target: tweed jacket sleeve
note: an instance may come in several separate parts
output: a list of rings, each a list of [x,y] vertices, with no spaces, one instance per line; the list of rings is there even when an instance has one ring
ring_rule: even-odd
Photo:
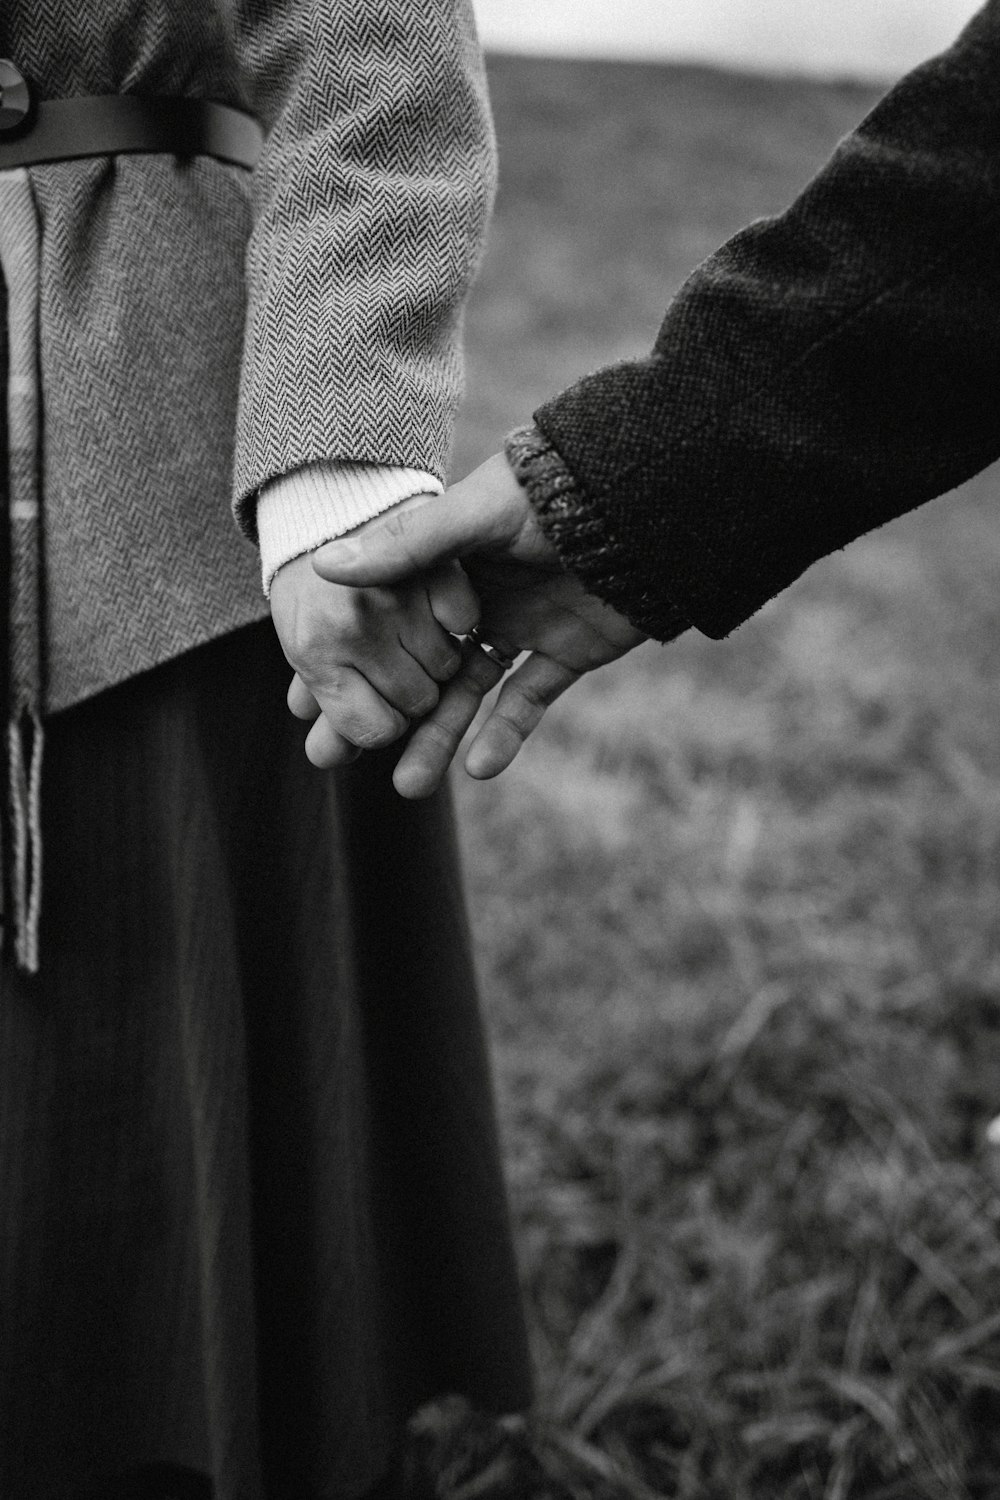
[[[512,440],[507,449],[549,536],[586,585],[650,635],[669,640],[687,621],[712,637],[724,636],[825,554],[967,479],[1000,455],[1000,0],[990,0],[949,50],[911,73],[884,98],[784,215],[749,226],[694,273],[669,309],[650,358],[599,370],[537,411],[535,431]]]
[[[478,260],[494,189],[495,152],[483,66],[468,0],[234,0],[238,48],[253,103],[269,134],[253,183],[253,228],[247,255],[248,306],[234,468],[234,510],[244,532],[255,540],[255,496],[264,482],[318,460],[347,461],[445,474],[461,377],[459,342],[461,306]]]

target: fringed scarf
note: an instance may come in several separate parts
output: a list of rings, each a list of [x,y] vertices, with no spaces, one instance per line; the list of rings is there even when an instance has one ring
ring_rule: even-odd
[[[0,336],[0,388],[6,421],[6,443],[0,443],[0,487],[9,520],[7,559],[7,794],[0,815],[0,890],[4,943],[12,941],[18,966],[29,972],[37,972],[42,880],[40,793],[43,750],[40,549],[41,416],[38,325],[40,234],[38,215],[27,170],[0,171],[0,288],[6,349]]]

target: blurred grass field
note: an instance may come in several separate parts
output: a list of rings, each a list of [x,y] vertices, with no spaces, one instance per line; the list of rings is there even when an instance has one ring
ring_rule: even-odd
[[[722,644],[691,633],[669,648],[650,643],[577,687],[553,708],[512,769],[490,784],[456,774],[472,910],[496,1066],[515,1218],[540,1376],[540,1409],[524,1431],[444,1409],[426,1420],[421,1441],[443,1497],[680,1497],[702,1500],[993,1500],[1000,1494],[1000,1154],[984,1136],[1000,1098],[1000,477],[992,473],[825,561]],[[668,296],[697,261],[746,220],[781,208],[875,99],[870,89],[661,67],[492,58],[503,183],[491,245],[468,318],[469,388],[455,467],[468,470],[542,399],[591,367],[648,349]]]

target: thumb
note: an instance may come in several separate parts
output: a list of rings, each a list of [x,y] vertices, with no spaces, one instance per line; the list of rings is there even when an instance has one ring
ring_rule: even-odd
[[[313,553],[313,566],[318,574],[329,581],[356,586],[388,584],[411,577],[474,546],[476,542],[475,524],[467,509],[445,496],[421,497],[422,503],[414,507],[398,507],[366,523],[350,536],[324,544]]]
[[[366,523],[348,536],[325,544],[313,552],[313,566],[319,575],[330,581],[356,586],[384,585],[408,578],[444,561],[476,551],[503,551],[511,547],[531,507],[502,455],[496,455],[442,495],[414,497]]]

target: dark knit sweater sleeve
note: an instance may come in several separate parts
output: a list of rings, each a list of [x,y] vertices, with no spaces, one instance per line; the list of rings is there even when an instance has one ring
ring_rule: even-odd
[[[828,552],[963,482],[1000,454],[1000,0],[990,0],[947,52],[906,76],[877,106],[785,213],[746,228],[694,273],[669,309],[650,358],[601,369],[542,407],[534,416],[545,443],[519,466],[533,503],[564,560],[592,589],[653,635],[678,614],[712,637],[726,634]]]
[[[587,502],[564,460],[536,426],[527,426],[508,434],[504,446],[509,465],[527,493],[539,524],[564,561],[588,591],[625,615],[636,628],[665,643],[682,633],[690,624],[659,590],[638,592],[631,585],[629,559],[611,541],[602,511]]]

